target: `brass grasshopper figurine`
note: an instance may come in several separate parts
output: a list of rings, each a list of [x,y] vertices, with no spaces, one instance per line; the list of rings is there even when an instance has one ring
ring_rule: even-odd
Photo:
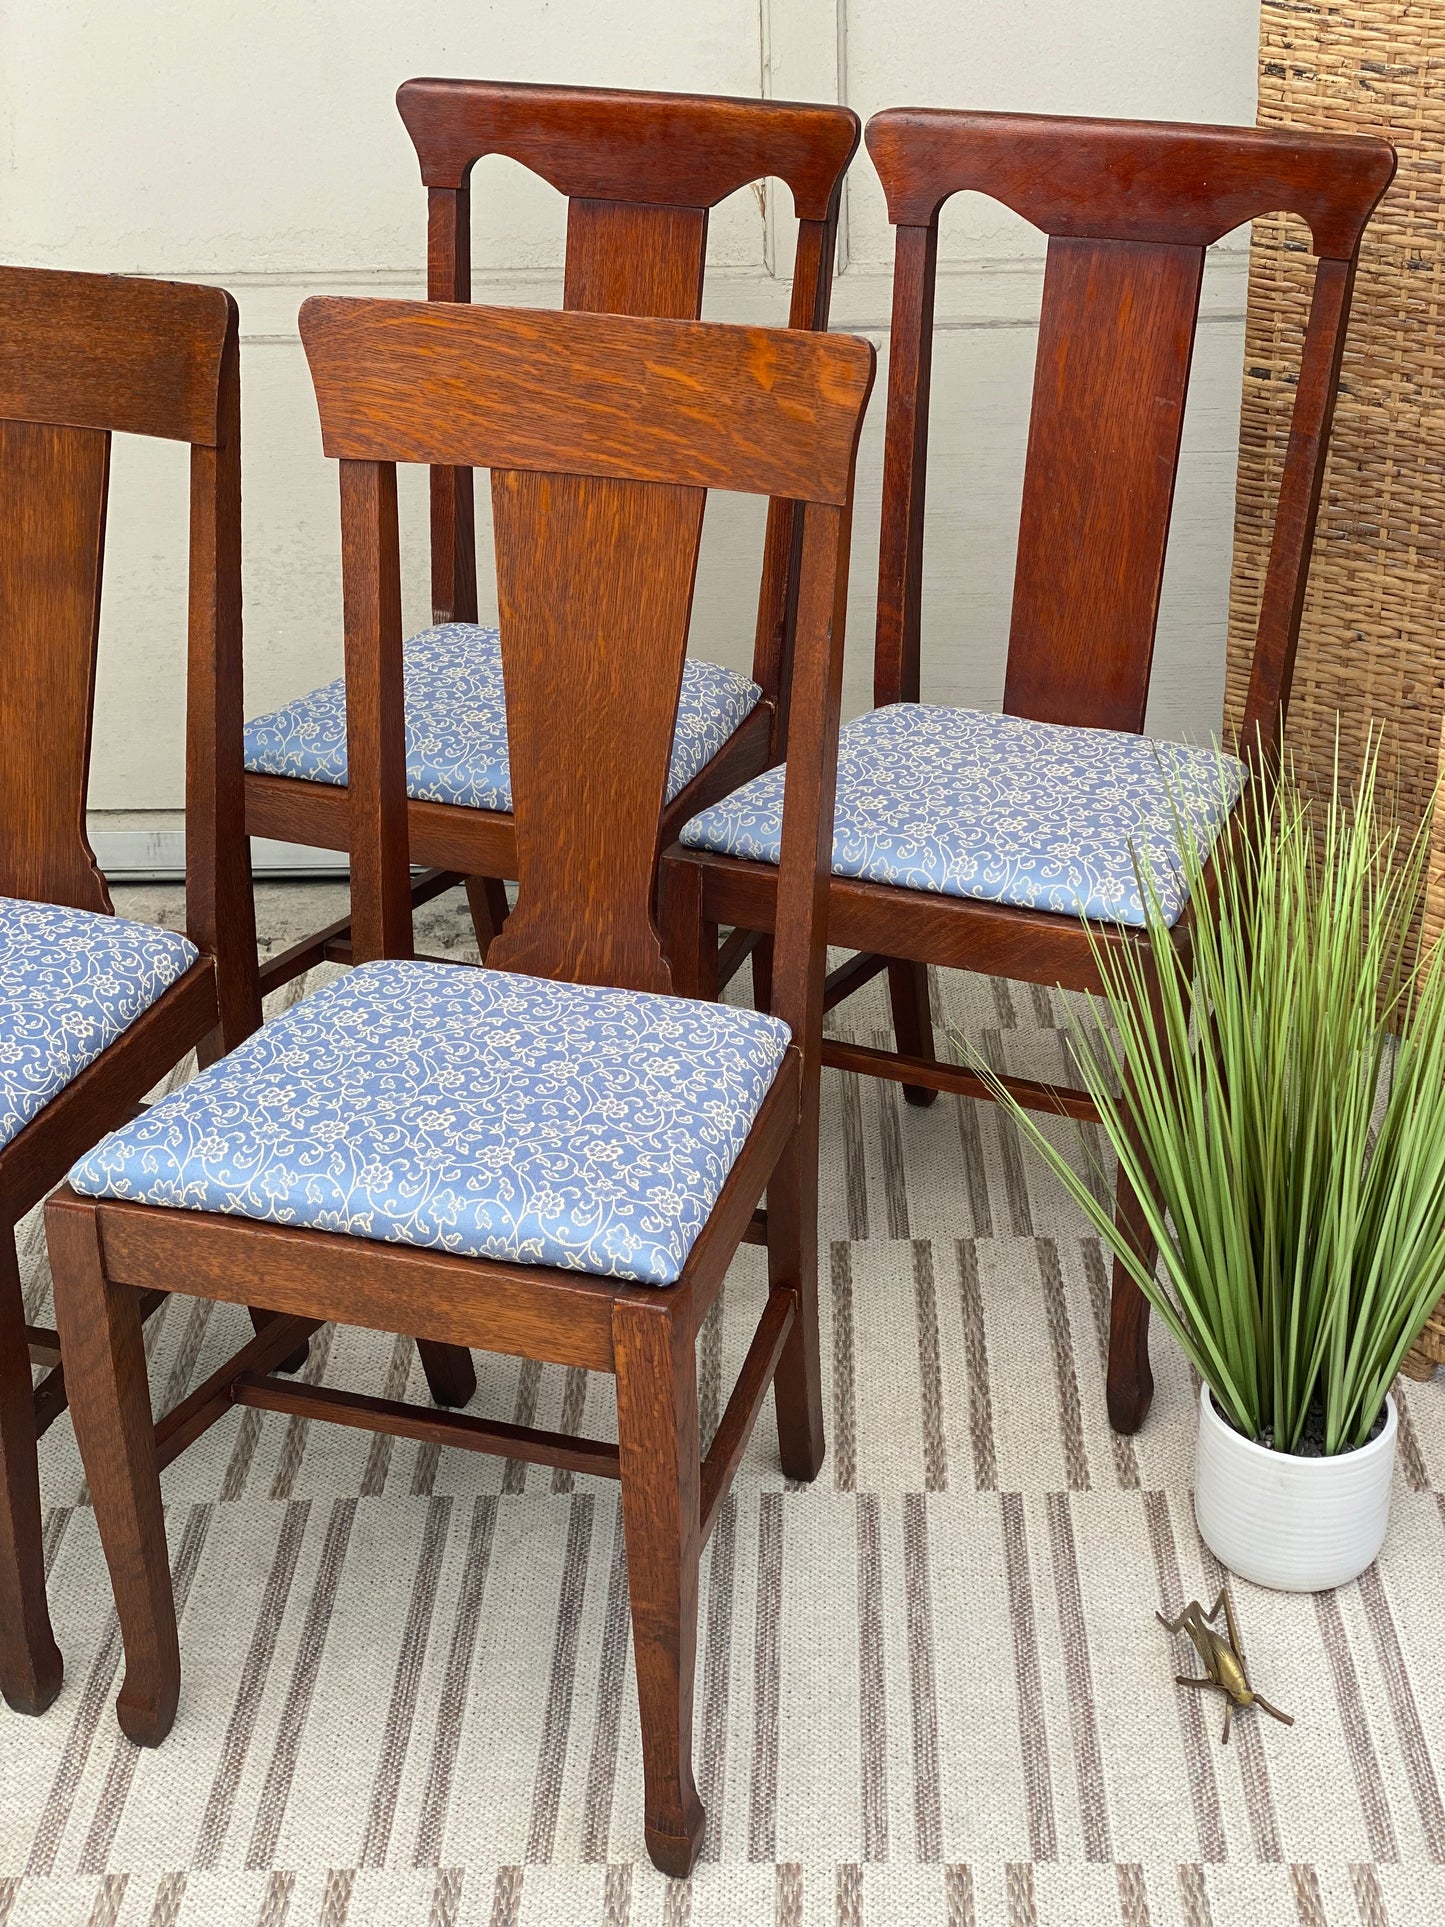
[[[1187,1633],[1205,1668],[1205,1677],[1175,1676],[1177,1684],[1219,1691],[1226,1697],[1223,1742],[1228,1743],[1234,1709],[1256,1705],[1284,1724],[1293,1725],[1293,1717],[1279,1710],[1251,1688],[1247,1675],[1245,1656],[1227,1589],[1223,1586],[1212,1608],[1206,1615],[1199,1601],[1191,1601],[1177,1619],[1170,1620],[1161,1613],[1155,1615],[1170,1634]],[[1210,1624],[1217,1619],[1222,1607],[1225,1615],[1228,1634],[1227,1641]]]

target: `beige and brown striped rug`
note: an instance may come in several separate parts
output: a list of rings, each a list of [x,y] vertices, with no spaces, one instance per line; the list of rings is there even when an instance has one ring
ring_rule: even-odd
[[[1155,1343],[1156,1408],[1137,1440],[1113,1439],[1103,1413],[1106,1271],[1099,1249],[994,1109],[946,1098],[927,1114],[906,1110],[892,1088],[826,1075],[822,1281],[829,1458],[814,1488],[786,1489],[766,1414],[704,1560],[697,1702],[697,1774],[710,1819],[701,1865],[688,1883],[664,1881],[642,1856],[641,1771],[615,1486],[238,1410],[165,1475],[185,1680],[174,1735],[155,1753],[131,1748],[113,1722],[119,1643],[68,1421],[44,1442],[51,1590],[68,1683],[45,1719],[0,1718],[0,1927],[584,1927],[923,1927],[1438,1927],[1445,1907],[1445,1384],[1406,1385],[1395,1514],[1384,1559],[1360,1584],[1310,1599],[1235,1588],[1256,1680],[1298,1720],[1290,1731],[1246,1715],[1223,1748],[1219,1702],[1174,1687],[1182,1660],[1153,1618],[1219,1586],[1190,1509],[1194,1388],[1166,1341]],[[1014,1070],[1060,1071],[1059,1000],[1021,987],[950,977],[939,988],[949,1020]],[[610,1383],[479,1357],[482,1409],[563,1429],[608,1427]],[[173,1401],[247,1330],[243,1313],[175,1297],[151,1325],[156,1400]],[[704,1423],[715,1422],[764,1289],[760,1252],[744,1250],[700,1346]],[[309,1372],[359,1389],[425,1396],[410,1344],[341,1330],[318,1340]],[[854,1035],[884,1042],[885,1006],[864,996],[845,1009]],[[37,1312],[46,1292],[41,1234],[32,1220],[23,1252]]]

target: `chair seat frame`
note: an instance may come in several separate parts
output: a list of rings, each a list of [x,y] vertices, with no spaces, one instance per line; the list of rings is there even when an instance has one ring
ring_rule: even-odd
[[[399,1331],[446,1344],[616,1375],[619,1325],[635,1317],[665,1319],[679,1353],[694,1345],[739,1243],[768,1244],[769,1214],[756,1206],[802,1114],[802,1057],[787,1050],[726,1191],[698,1238],[675,1285],[664,1288],[623,1283],[555,1267],[475,1259],[202,1212],[167,1210],[119,1201],[92,1202],[62,1186],[47,1209],[48,1234],[60,1252],[72,1218],[98,1227],[109,1284],[163,1294],[179,1266],[234,1280],[253,1265],[265,1276],[267,1301],[279,1318],[160,1419],[155,1432],[157,1465],[162,1470],[234,1403],[615,1478],[621,1477],[617,1444],[293,1382],[273,1375],[273,1365],[330,1319]],[[707,1457],[700,1460],[700,1547],[705,1544],[762,1406],[797,1314],[794,1292],[787,1287],[773,1289]]]

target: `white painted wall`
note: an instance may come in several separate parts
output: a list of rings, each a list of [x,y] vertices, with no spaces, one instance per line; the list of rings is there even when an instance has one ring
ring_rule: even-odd
[[[423,292],[424,195],[392,95],[406,76],[439,73],[845,100],[862,115],[907,103],[1244,122],[1254,119],[1258,0],[618,0],[204,0],[134,0],[126,8],[53,0],[0,11],[0,259],[218,281],[234,290],[242,308],[248,705],[255,713],[340,672],[339,542],[334,474],[323,458],[294,315],[311,292]],[[1038,237],[1008,213],[966,196],[945,215],[934,384],[925,624],[925,695],[989,705],[1000,698],[1042,258]],[[160,445],[127,441],[116,447],[92,800],[102,827],[172,824],[181,793],[185,455]],[[1206,735],[1219,725],[1241,358],[1245,236],[1234,236],[1210,259],[1149,724],[1158,733]],[[559,298],[562,202],[507,162],[488,162],[474,176],[475,296],[550,306]],[[787,315],[788,196],[735,195],[712,222],[708,314],[716,319],[781,320]],[[692,646],[743,666],[750,654],[762,520],[756,505],[719,497],[710,505]],[[862,153],[849,181],[834,325],[868,333],[886,357],[891,241],[881,192]],[[855,537],[847,698],[850,711],[868,704],[886,359],[864,436]],[[426,620],[424,481],[404,479],[407,616]]]

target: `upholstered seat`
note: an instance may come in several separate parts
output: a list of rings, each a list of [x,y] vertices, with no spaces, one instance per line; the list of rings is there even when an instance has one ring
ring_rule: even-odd
[[[362,965],[277,1018],[226,1058],[95,1148],[70,1176],[80,1193],[204,1210],[489,1258],[546,1264],[660,1285],[675,1282],[755,1119],[790,1041],[787,1025],[765,1014],[665,996],[591,987],[454,965],[390,961]]]
[[[1188,897],[1176,863],[1180,831],[1208,850],[1246,780],[1244,766],[1231,756],[1120,732],[1045,724],[1004,715],[933,705],[893,704],[845,724],[840,741],[833,861],[834,874],[926,891],[1132,925],[1146,922],[1139,873],[1151,879],[1167,924],[1176,922]],[[680,838],[685,846],[776,864],[779,860],[783,770],[775,767],[687,823]]]
[[[107,915],[26,900],[0,897],[0,1145],[7,1143],[198,960],[197,947],[176,933]]]
[[[408,791],[412,798],[493,811],[511,811],[512,797],[499,631],[466,623],[452,623],[422,631],[404,644]],[[338,679],[245,726],[245,765],[248,771],[339,785],[348,780],[344,679]],[[743,675],[715,664],[690,659],[685,663],[666,796],[670,802],[720,749],[761,698],[761,688]]]

